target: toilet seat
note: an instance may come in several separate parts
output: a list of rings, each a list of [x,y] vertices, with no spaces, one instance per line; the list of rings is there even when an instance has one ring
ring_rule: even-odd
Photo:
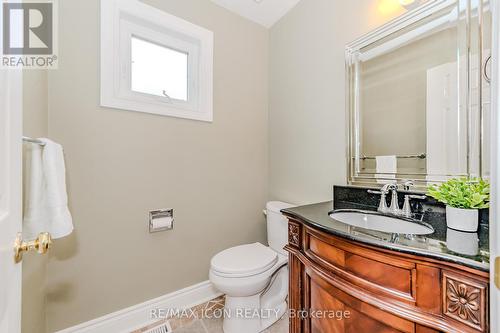
[[[260,243],[254,243],[252,244],[247,244],[234,247],[224,250],[213,257],[211,261],[211,269],[216,275],[227,277],[246,277],[256,275],[266,271],[275,265],[278,260],[278,254],[268,247]]]

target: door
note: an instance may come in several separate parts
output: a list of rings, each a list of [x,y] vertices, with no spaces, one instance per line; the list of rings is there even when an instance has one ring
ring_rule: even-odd
[[[22,144],[21,140],[22,134],[22,70],[0,70],[0,332],[20,333],[21,311],[22,265],[14,263],[13,244],[17,233],[22,230]]]
[[[490,270],[492,279],[490,289],[490,314],[496,314],[500,313],[500,227],[498,223],[500,220],[500,163],[500,118],[499,114],[500,110],[500,86],[499,82],[500,76],[500,68],[498,61],[500,54],[500,0],[491,1],[493,8],[493,43],[492,70],[492,102],[491,125],[491,182],[492,186],[491,191],[490,229],[491,263],[491,268]],[[500,316],[496,315],[490,315],[491,332],[500,332]]]

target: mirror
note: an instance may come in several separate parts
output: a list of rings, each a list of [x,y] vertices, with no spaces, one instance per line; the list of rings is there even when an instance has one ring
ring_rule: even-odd
[[[489,177],[488,159],[489,85],[487,77],[489,53],[491,42],[491,15],[488,2],[458,1],[431,1],[351,43],[346,46],[349,134],[349,183],[366,185],[398,180],[413,180],[417,186],[423,188],[429,183],[440,182],[452,177],[463,176]]]

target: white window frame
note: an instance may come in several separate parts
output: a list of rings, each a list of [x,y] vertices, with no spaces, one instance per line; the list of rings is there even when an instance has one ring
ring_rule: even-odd
[[[136,0],[101,0],[101,106],[140,112],[191,119],[209,122],[213,121],[213,32],[181,19]],[[131,41],[133,37],[188,54],[188,100],[186,101],[134,91],[131,88]]]
[[[159,101],[161,103],[168,103],[167,107],[169,107],[183,110],[196,111],[198,106],[198,98],[199,92],[197,88],[199,80],[199,74],[198,70],[191,70],[198,68],[199,58],[199,46],[189,43],[183,41],[127,21],[121,23],[120,34],[120,65],[122,69],[118,79],[119,85],[119,96],[126,99],[146,103]],[[132,70],[131,65],[131,42],[133,37],[164,47],[179,51],[188,55],[188,100],[184,101],[175,99],[138,92],[131,89],[131,76]]]

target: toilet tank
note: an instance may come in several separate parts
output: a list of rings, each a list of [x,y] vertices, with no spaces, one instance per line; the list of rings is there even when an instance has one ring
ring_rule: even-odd
[[[287,252],[283,248],[288,242],[288,220],[281,214],[280,210],[288,208],[295,206],[294,205],[287,203],[276,201],[272,201],[267,203],[266,207],[267,217],[267,235],[269,247],[275,251],[286,256]]]

